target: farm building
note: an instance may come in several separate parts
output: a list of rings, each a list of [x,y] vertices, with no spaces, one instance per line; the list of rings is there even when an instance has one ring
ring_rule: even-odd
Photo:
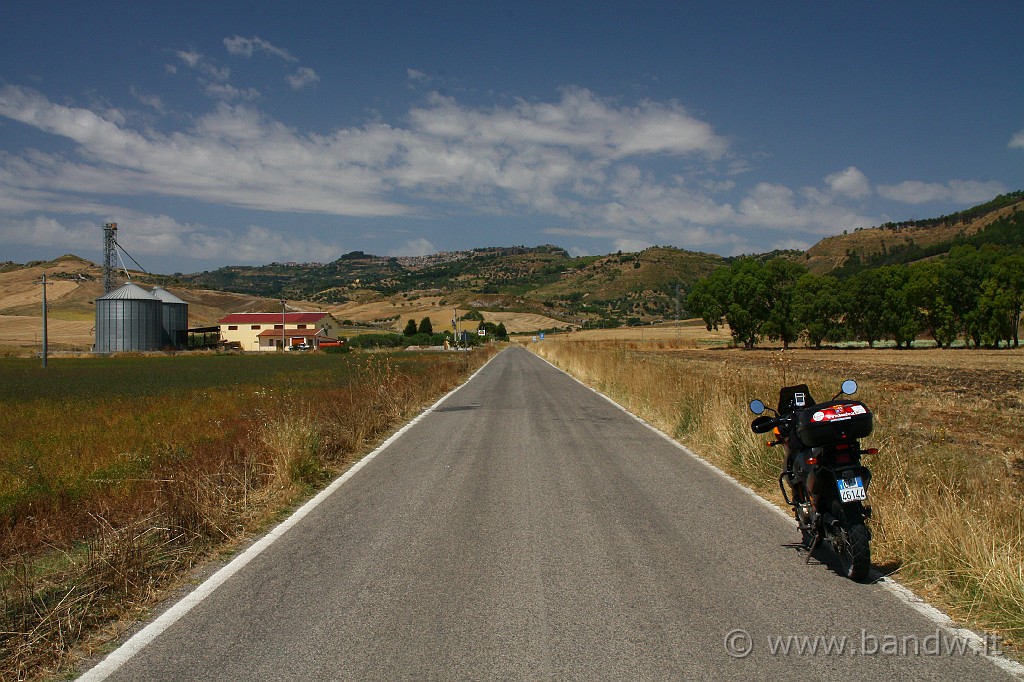
[[[283,347],[304,346],[311,348],[318,348],[321,342],[335,341],[340,324],[329,312],[288,312],[286,313],[236,313],[227,315],[218,322],[222,341],[229,344],[236,343],[244,351],[268,351],[279,350]]]

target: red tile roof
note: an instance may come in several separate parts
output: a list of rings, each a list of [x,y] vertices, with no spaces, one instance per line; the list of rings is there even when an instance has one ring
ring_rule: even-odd
[[[219,324],[270,324],[282,322],[282,313],[233,313],[219,320]],[[285,324],[318,323],[331,314],[324,312],[292,312],[284,314]]]
[[[300,329],[288,328],[283,330],[283,334],[281,329],[267,329],[259,332],[258,337],[269,337],[280,338],[284,335],[289,338],[296,337],[310,338],[318,336],[323,336],[327,333],[322,329]]]

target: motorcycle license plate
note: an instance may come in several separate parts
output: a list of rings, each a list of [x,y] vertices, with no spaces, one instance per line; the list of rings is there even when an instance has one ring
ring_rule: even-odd
[[[851,479],[837,479],[837,485],[841,500],[844,503],[862,500],[867,500],[866,490],[861,479],[859,476]]]

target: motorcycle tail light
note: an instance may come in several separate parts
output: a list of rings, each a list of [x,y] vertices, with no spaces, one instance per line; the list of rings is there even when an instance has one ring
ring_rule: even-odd
[[[817,457],[813,456],[808,456],[805,460],[805,462],[809,465],[815,465],[819,462],[818,461]]]

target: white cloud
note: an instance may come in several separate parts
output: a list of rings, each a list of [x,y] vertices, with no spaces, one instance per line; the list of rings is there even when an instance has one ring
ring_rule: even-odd
[[[190,68],[197,71],[206,77],[214,81],[221,82],[226,81],[230,76],[230,68],[226,67],[218,67],[212,64],[200,53],[193,51],[182,51],[175,51],[180,61]]]
[[[116,111],[104,113],[53,103],[34,90],[8,85],[0,90],[0,114],[73,142],[82,163],[57,155],[38,155],[20,160],[29,172],[17,181],[18,186],[60,191],[170,195],[263,210],[315,212],[354,216],[404,215],[414,209],[388,198],[397,191],[411,192],[423,200],[463,203],[483,212],[500,213],[525,209],[569,217],[604,215],[624,223],[673,222],[688,214],[694,222],[727,218],[732,208],[718,206],[697,191],[631,176],[630,166],[618,166],[611,176],[606,171],[621,158],[658,154],[716,156],[724,150],[726,142],[674,105],[645,104],[631,108],[616,108],[583,90],[566,91],[558,104],[517,103],[508,108],[473,109],[434,95],[429,106],[412,111],[413,126],[407,130],[380,124],[338,130],[328,135],[303,135],[247,107],[222,105],[194,121],[192,128],[168,134],[130,128]],[[238,90],[229,84],[209,82],[208,91],[224,99],[251,100],[257,92]],[[202,56],[190,52],[184,62],[202,65]],[[666,133],[669,121],[681,128],[674,136]],[[610,189],[617,199],[609,205],[604,197]]]
[[[614,240],[613,250],[617,251],[630,252],[640,252],[654,245],[644,240],[624,238]]]
[[[321,212],[342,215],[400,215],[409,210],[382,197],[389,187],[381,171],[394,145],[388,132],[376,137],[372,131],[340,131],[330,138],[301,136],[247,108],[221,105],[212,113],[199,119],[192,130],[165,135],[149,130],[140,132],[121,127],[88,110],[53,104],[34,91],[10,86],[0,89],[0,114],[73,141],[85,163],[75,163],[57,155],[35,154],[19,161],[25,174],[12,179],[19,186],[68,191],[134,195],[149,194],[179,196],[243,207],[277,211]],[[386,146],[374,150],[369,168],[346,155],[381,141]]]
[[[133,125],[131,116],[106,106],[90,108],[53,102],[35,90],[17,86],[0,86],[0,115],[64,139],[66,151],[0,153],[0,212],[9,218],[5,235],[23,234],[36,214],[86,216],[94,223],[112,213],[100,198],[167,196],[219,205],[274,212],[314,213],[361,218],[449,213],[544,216],[559,224],[545,234],[605,240],[635,248],[662,243],[698,248],[742,248],[766,230],[783,231],[788,244],[880,222],[849,207],[874,192],[866,176],[853,165],[827,176],[817,186],[796,188],[765,181],[744,189],[730,173],[743,165],[730,155],[729,141],[675,102],[623,105],[578,88],[566,88],[555,102],[512,101],[502,106],[474,107],[435,93],[410,111],[404,127],[378,121],[316,134],[292,128],[258,110],[251,102],[259,94],[201,74],[207,91],[221,99],[207,113],[187,118],[189,125],[170,132]],[[136,230],[139,253],[179,251],[200,258],[240,260],[329,260],[336,247],[276,230],[272,225],[249,227],[243,236],[176,223],[169,216],[136,217],[153,228]],[[1003,190],[999,184],[957,180],[944,183],[909,182],[875,188],[881,196],[902,202],[986,200]],[[227,76],[196,52],[180,52],[179,63],[198,71]],[[427,239],[413,239],[402,246],[405,255],[437,251]],[[227,44],[241,55],[265,49],[250,38]],[[51,224],[38,231],[50,239],[74,239],[75,223],[64,236]]]
[[[247,38],[236,35],[231,37],[224,38],[223,43],[230,54],[250,59],[257,52],[268,54],[289,62],[295,62],[299,61],[286,49],[277,47],[257,36]]]
[[[771,183],[763,182],[758,184],[739,203],[737,223],[750,227],[786,230],[799,230],[819,234],[833,234],[844,229],[871,225],[876,221],[870,217],[859,215],[854,211],[822,199],[821,190],[804,191],[804,195],[810,199],[801,203],[794,191],[787,187]]]
[[[427,82],[430,80],[429,76],[425,73],[416,69],[408,68],[407,71],[407,77],[410,81],[419,82]]]
[[[212,98],[227,101],[241,100],[242,101],[253,101],[260,98],[260,93],[256,90],[252,88],[240,89],[227,83],[207,83],[203,91]]]
[[[273,261],[326,262],[335,260],[345,252],[337,246],[326,244],[315,238],[294,235],[283,229],[272,229],[260,226],[251,226],[241,235],[223,232],[198,232],[190,234],[184,244],[184,253],[193,258],[205,260],[250,263],[264,263]]]
[[[1014,134],[1011,139],[1008,145],[1011,148],[1024,149],[1024,129]]]
[[[867,178],[861,171],[854,166],[850,166],[844,170],[826,177],[825,182],[833,193],[855,199],[861,199],[871,194],[871,188]]]
[[[417,238],[406,242],[398,248],[391,251],[389,255],[394,256],[422,256],[435,254],[439,251],[430,241],[425,238]]]
[[[162,99],[156,95],[148,95],[138,92],[134,85],[131,89],[131,94],[141,103],[151,108],[160,113],[164,113],[165,109]]]
[[[306,67],[300,67],[296,72],[287,76],[286,79],[292,89],[299,90],[319,82],[320,77],[312,68]]]
[[[66,227],[54,218],[46,216],[38,216],[32,219],[0,219],[0,243],[18,244],[36,246],[64,245],[68,249],[87,247],[96,247],[100,242],[99,236],[100,232],[95,225],[87,226],[81,223],[71,228]]]
[[[969,204],[987,201],[999,194],[1007,192],[1003,183],[995,181],[984,182],[976,181],[952,180],[945,183],[928,183],[917,181],[907,181],[893,185],[877,186],[878,193],[885,198],[894,201],[911,204],[921,204],[933,202],[950,202],[962,204]]]
[[[772,243],[772,250],[792,250],[805,251],[810,248],[813,244],[805,240],[797,239],[783,239]]]
[[[618,240],[623,244],[673,243],[699,247],[710,243],[729,243],[731,238],[721,230],[730,225],[831,231],[866,223],[856,214],[829,204],[825,191],[815,190],[822,199],[799,199],[791,189],[767,183],[759,184],[736,206],[714,200],[714,191],[730,191],[735,181],[689,183],[680,174],[663,179],[642,166],[652,156],[673,156],[710,165],[728,146],[704,123],[690,117],[679,106],[649,103],[621,108],[579,89],[565,90],[559,102],[547,104],[514,102],[510,106],[476,109],[436,95],[410,115],[409,129],[379,124],[337,130],[327,135],[304,135],[246,106],[222,104],[194,121],[192,128],[165,135],[149,130],[134,130],[114,116],[53,103],[35,91],[10,85],[0,90],[0,114],[73,141],[82,162],[45,154],[21,158],[14,182],[22,190],[136,195],[161,194],[261,210],[311,212],[350,216],[399,216],[421,211],[419,205],[452,205],[480,213],[507,214],[531,212],[556,216],[575,227],[562,234]],[[859,194],[862,176],[853,167],[826,179],[827,186],[839,195]],[[223,96],[243,97],[224,88]]]
[[[102,222],[113,221],[126,228],[119,231],[119,241],[127,252],[139,259],[142,266],[147,267],[147,256],[165,258],[169,255],[210,262],[263,263],[274,261],[327,262],[337,258],[344,252],[339,246],[326,244],[316,238],[299,236],[284,230],[252,225],[240,233],[193,224],[183,224],[165,215],[149,215],[131,210],[116,208],[94,220],[75,218],[63,221],[50,216],[39,216],[29,219],[0,219],[0,243],[40,246],[59,246],[68,251],[76,249],[99,249],[102,239],[100,226]]]
[[[415,129],[438,138],[482,145],[541,145],[546,147],[575,149],[595,157],[618,159],[636,155],[664,154],[677,155],[699,154],[711,158],[719,158],[728,147],[727,141],[714,133],[710,125],[692,117],[677,103],[662,104],[646,101],[634,107],[616,107],[610,102],[601,100],[584,88],[563,89],[561,102],[535,104],[518,99],[512,107],[473,110],[461,106],[453,99],[433,93],[428,107],[413,110],[410,115]]]
[[[180,60],[191,68],[197,68],[203,56],[199,53],[194,51],[188,51],[178,50],[176,53]]]

